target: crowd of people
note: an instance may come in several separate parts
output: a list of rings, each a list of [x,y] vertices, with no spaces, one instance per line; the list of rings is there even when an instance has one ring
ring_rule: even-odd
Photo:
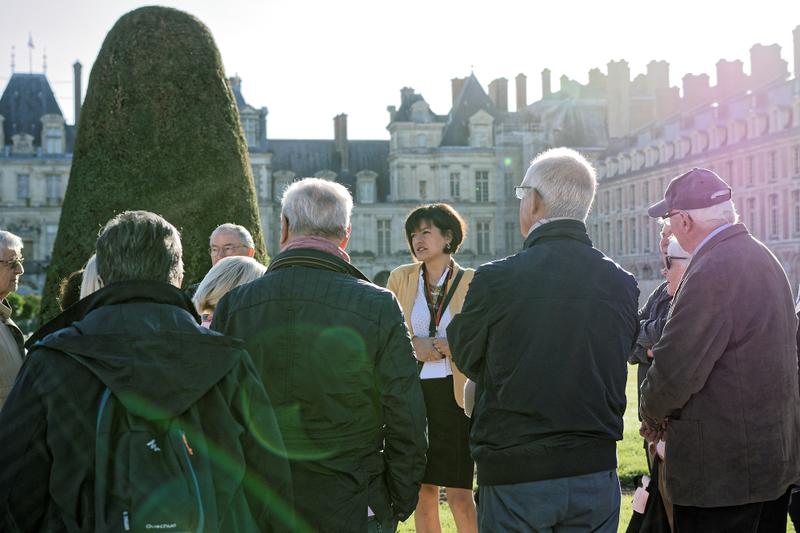
[[[266,266],[254,259],[256,247],[246,227],[221,224],[209,237],[210,270],[200,283],[184,288],[180,232],[161,216],[145,211],[125,211],[106,223],[84,268],[63,280],[59,300],[63,312],[25,339],[5,299],[24,274],[21,239],[0,230],[0,531],[254,531],[392,532],[413,513],[416,532],[441,532],[439,498],[442,490],[459,531],[618,531],[621,499],[615,443],[622,439],[628,363],[638,364],[639,415],[649,471],[636,495],[629,531],[721,532],[783,532],[800,476],[800,372],[798,368],[798,321],[787,276],[773,254],[740,224],[728,185],[712,171],[695,168],[672,180],[663,199],[648,211],[662,226],[660,253],[665,279],[639,311],[637,280],[593,246],[584,224],[598,185],[593,168],[579,153],[559,147],[536,157],[516,190],[524,248],[517,254],[469,270],[454,259],[466,236],[466,223],[452,206],[441,203],[419,206],[406,217],[405,232],[413,262],[394,269],[384,290],[353,266],[346,250],[351,231],[352,196],[342,184],[312,177],[294,182],[283,192],[279,254]]]

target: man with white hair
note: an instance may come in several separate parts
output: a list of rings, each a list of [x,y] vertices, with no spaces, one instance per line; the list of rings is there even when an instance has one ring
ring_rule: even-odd
[[[230,223],[226,223],[215,228],[210,237],[209,244],[209,252],[213,267],[220,260],[225,257],[232,256],[240,256],[253,257],[255,253],[255,243],[249,231],[244,227],[240,225]]]
[[[671,180],[663,200],[649,208],[649,216],[669,221],[674,236],[691,257],[678,287],[663,334],[653,350],[654,359],[641,388],[640,413],[643,420],[642,433],[650,441],[666,436],[665,483],[674,505],[675,531],[721,532],[726,531],[785,531],[789,487],[800,478],[800,399],[796,343],[797,321],[787,276],[775,256],[739,222],[728,185],[711,170],[695,168]]]
[[[21,331],[11,318],[12,309],[6,298],[11,292],[17,291],[19,278],[24,273],[22,252],[23,242],[19,237],[7,231],[0,231],[0,407],[1,409],[13,385],[14,381],[21,366],[24,353],[24,338]]]
[[[289,185],[282,198],[280,253],[274,257],[264,277],[233,290],[218,303],[211,328],[245,340],[274,406],[290,459],[298,522],[309,530],[331,532],[394,531],[398,520],[404,520],[414,511],[425,466],[426,440],[426,412],[412,347],[399,304],[390,292],[372,284],[351,264],[346,249],[351,230],[352,195],[340,183],[310,177]]]
[[[516,194],[521,201],[519,215],[521,232],[526,238],[523,250],[516,255],[481,266],[475,274],[463,308],[446,330],[455,365],[476,384],[470,443],[480,488],[478,518],[480,531],[584,531],[617,532],[621,491],[616,472],[616,441],[622,439],[627,367],[626,358],[636,338],[638,289],[634,278],[592,246],[584,224],[596,191],[595,170],[579,153],[561,147],[539,155],[531,164]]]

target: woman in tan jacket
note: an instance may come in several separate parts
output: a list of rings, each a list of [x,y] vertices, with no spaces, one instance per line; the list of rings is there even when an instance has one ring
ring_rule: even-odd
[[[420,366],[420,377],[427,410],[429,443],[426,469],[419,495],[419,502],[415,512],[416,532],[440,531],[438,497],[440,485],[446,487],[447,500],[460,533],[477,531],[476,512],[472,491],[474,465],[468,449],[469,422],[463,411],[463,392],[466,379],[453,363],[446,335],[446,328],[453,316],[461,310],[474,270],[461,268],[452,258],[462,242],[466,229],[464,221],[452,207],[446,204],[432,204],[417,208],[406,218],[405,229],[411,253],[417,262],[399,267],[391,273],[386,287],[397,296],[401,305]]]

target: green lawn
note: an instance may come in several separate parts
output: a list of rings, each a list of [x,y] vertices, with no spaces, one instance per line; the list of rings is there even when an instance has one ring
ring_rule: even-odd
[[[642,440],[638,433],[639,423],[637,413],[636,382],[636,367],[629,367],[627,386],[626,391],[628,403],[624,419],[624,437],[622,442],[618,443],[618,471],[623,491],[622,500],[619,531],[624,533],[631,515],[631,504],[634,478],[647,472]],[[443,533],[456,533],[456,528],[447,504],[441,504],[440,509],[440,517]],[[405,523],[401,523],[397,531],[407,533],[415,531],[412,515]],[[790,522],[787,528],[787,532],[796,533]]]

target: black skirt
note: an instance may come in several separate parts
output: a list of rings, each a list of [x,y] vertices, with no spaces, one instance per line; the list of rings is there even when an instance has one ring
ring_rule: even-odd
[[[421,383],[427,411],[429,444],[426,470],[422,482],[426,484],[455,488],[473,489],[473,481],[474,463],[470,455],[468,444],[469,440],[469,419],[455,401],[453,379],[452,375],[445,378],[423,379]]]

